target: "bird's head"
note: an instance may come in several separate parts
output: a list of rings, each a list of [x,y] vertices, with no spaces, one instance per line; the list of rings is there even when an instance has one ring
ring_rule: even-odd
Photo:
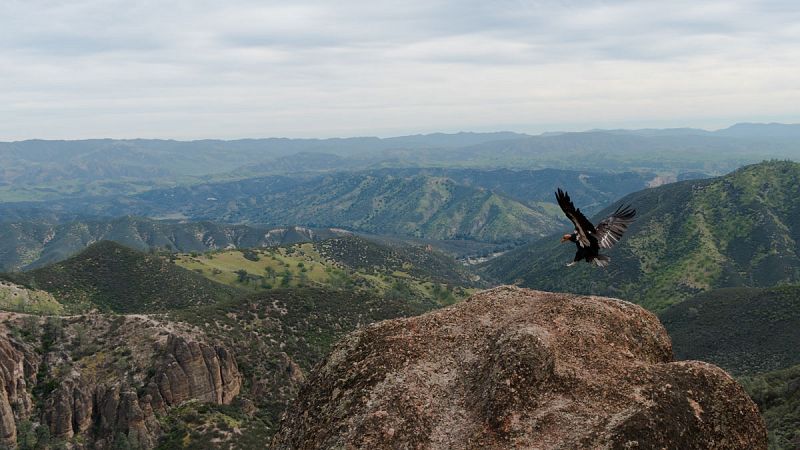
[[[561,239],[560,242],[563,243],[571,240],[572,235],[570,234],[564,234]]]

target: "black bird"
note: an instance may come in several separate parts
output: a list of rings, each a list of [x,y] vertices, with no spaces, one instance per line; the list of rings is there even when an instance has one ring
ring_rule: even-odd
[[[582,260],[600,267],[606,267],[611,261],[609,256],[599,254],[600,248],[608,249],[618,242],[627,228],[633,221],[636,211],[629,206],[621,206],[610,216],[602,220],[596,227],[582,214],[580,210],[575,208],[568,194],[559,188],[555,195],[559,205],[567,217],[571,220],[575,227],[575,231],[571,234],[565,234],[561,239],[562,243],[569,241],[576,243],[577,249],[573,262],[566,265],[571,266]]]

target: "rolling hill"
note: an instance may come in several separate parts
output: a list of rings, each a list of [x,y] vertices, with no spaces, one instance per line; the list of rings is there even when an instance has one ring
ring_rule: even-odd
[[[79,197],[41,202],[22,202],[0,203],[2,223],[13,223],[17,227],[56,223],[110,222],[109,217],[136,216],[153,218],[254,224],[267,227],[305,226],[310,227],[346,227],[360,232],[430,239],[470,239],[488,242],[507,242],[541,236],[563,219],[554,207],[550,193],[557,186],[574,185],[574,197],[586,203],[589,211],[599,210],[618,197],[643,188],[662,178],[648,172],[603,173],[594,171],[420,168],[385,169],[354,172],[300,173],[200,183],[166,189],[155,186],[149,191],[133,195],[112,195],[87,198]],[[121,242],[141,248],[140,239],[133,238]],[[107,239],[115,239],[113,231],[109,231]],[[154,230],[154,234],[165,234],[160,230]],[[80,231],[90,235],[98,232]]]
[[[553,205],[552,193],[557,187],[566,185],[573,186],[572,195],[574,200],[583,204],[586,211],[593,212],[603,208],[620,197],[642,189],[657,180],[656,174],[644,171],[631,171],[614,173],[608,172],[549,169],[531,170],[509,169],[413,168],[373,170],[369,172],[378,175],[404,176],[405,177],[423,175],[448,178],[459,184],[490,190],[521,202],[532,207],[541,206],[547,208]]]
[[[46,221],[0,222],[0,271],[28,270],[63,260],[77,253],[93,243],[105,240],[110,240],[140,251],[161,250],[184,252],[201,252],[220,249],[262,247],[325,239],[341,235],[347,232],[327,229],[314,229],[302,227],[285,227],[268,229],[243,225],[220,224],[209,222],[187,222],[159,221],[138,217],[127,216],[113,219],[78,220],[65,223]]]
[[[194,305],[211,304],[236,297],[239,293],[233,288],[216,283],[196,273],[176,266],[162,257],[142,253],[110,241],[103,241],[92,245],[77,255],[61,262],[27,272],[8,274],[4,276],[10,280],[31,288],[49,292],[69,312],[82,312],[94,309],[120,313],[151,313]]]
[[[145,139],[94,139],[70,141],[50,140],[32,140],[12,142],[0,142],[0,201],[55,199],[92,195],[117,194],[130,194],[155,187],[201,181],[202,177],[241,172],[274,173],[297,168],[291,159],[304,159],[303,155],[312,155],[305,159],[312,164],[304,169],[341,169],[355,165],[363,167],[376,157],[380,159],[381,152],[392,149],[446,149],[498,140],[519,138],[526,135],[507,132],[491,133],[469,133],[417,135],[388,138],[364,137],[340,139],[296,139],[274,138],[261,139],[184,141]]]
[[[6,280],[0,280],[0,310],[27,313],[50,314],[59,314],[63,312],[64,308],[62,304],[57,301],[53,295],[45,291],[35,289],[31,289]]]
[[[419,151],[415,153],[417,165],[447,165],[461,167],[511,167],[533,169],[549,167],[562,169],[626,171],[636,168],[652,171],[703,171],[715,173],[724,173],[743,165],[769,158],[799,158],[800,146],[795,139],[786,139],[787,130],[780,127],[732,127],[726,131],[711,132],[687,129],[645,130],[593,130],[581,132],[550,133],[507,140],[482,143],[446,151]]]
[[[488,190],[460,185],[447,178],[417,176],[409,178],[340,174],[305,183],[290,190],[264,196],[257,196],[241,200],[233,205],[211,205],[204,210],[187,214],[191,216],[207,215],[231,222],[244,221],[277,225],[287,223],[307,224],[314,226],[342,226],[365,232],[402,235],[435,239],[456,239],[463,238],[494,242],[522,239],[543,235],[553,229],[560,221],[544,208],[533,208]],[[247,204],[257,204],[259,208],[246,208]]]
[[[74,141],[35,140],[0,143],[0,201],[40,200],[105,195],[127,195],[155,188],[203,182],[216,177],[226,178],[305,171],[325,171],[366,169],[380,167],[450,167],[538,169],[543,168],[624,171],[639,169],[654,172],[669,172],[678,177],[680,172],[695,171],[718,174],[767,158],[797,158],[800,154],[797,142],[797,125],[769,124],[738,124],[726,129],[713,132],[695,129],[600,130],[566,133],[556,132],[533,136],[511,132],[435,134],[384,138],[368,137],[321,139],[288,139],[284,138],[182,141],[143,139],[94,139]]]
[[[422,175],[407,177],[359,172],[297,177],[274,176],[150,191],[133,196],[62,201],[0,204],[0,211],[7,220],[28,219],[91,217],[143,216],[152,218],[202,220],[275,227],[298,225],[313,227],[345,227],[357,231],[434,239],[471,239],[493,242],[504,242],[541,236],[550,232],[563,220],[550,208],[528,205],[483,188],[461,185],[447,178]]]
[[[485,273],[496,279],[539,289],[602,294],[628,299],[657,311],[713,288],[742,286],[761,287],[800,282],[800,163],[771,161],[745,167],[720,178],[679,182],[630,194],[595,216],[595,221],[611,213],[618,203],[631,204],[638,210],[637,219],[621,242],[609,252],[614,260],[608,270],[598,270],[585,264],[570,268],[563,267],[574,255],[574,246],[558,244],[558,234],[510,252],[486,264]]]
[[[476,277],[450,257],[429,248],[403,245],[386,246],[358,237],[331,239],[315,243],[307,243],[268,248],[220,251],[203,254],[177,254],[171,258],[178,266],[194,271],[216,282],[249,291],[258,291],[285,288],[323,287],[353,292],[368,292],[378,297],[405,298],[407,302],[416,302],[427,306],[451,304],[471,293],[474,287],[483,286]]]

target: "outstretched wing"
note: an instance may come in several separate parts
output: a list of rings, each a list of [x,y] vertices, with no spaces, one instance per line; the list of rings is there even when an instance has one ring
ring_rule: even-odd
[[[596,228],[596,235],[600,247],[608,249],[612,247],[618,242],[629,225],[633,222],[636,211],[629,206],[621,206],[611,215],[599,222]]]
[[[582,214],[580,210],[575,208],[568,194],[559,188],[556,193],[556,198],[558,203],[562,210],[575,226],[575,229],[578,235],[578,240],[581,245],[588,248],[591,244],[588,235],[596,233],[595,228],[591,222]]]

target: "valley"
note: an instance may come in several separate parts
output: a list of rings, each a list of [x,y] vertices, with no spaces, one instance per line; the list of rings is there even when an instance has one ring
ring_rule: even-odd
[[[0,308],[4,317],[0,345],[10,348],[3,363],[28,367],[7,381],[21,387],[7,395],[13,418],[0,425],[0,438],[21,448],[61,445],[138,448],[260,448],[280,429],[280,419],[315,369],[339,339],[376,321],[413,316],[454,305],[490,287],[508,283],[541,290],[611,296],[631,301],[656,313],[670,335],[675,358],[706,361],[720,366],[741,381],[764,415],[775,448],[790,448],[800,423],[794,414],[799,315],[800,255],[799,164],[786,161],[766,161],[711,178],[726,166],[663,162],[670,172],[651,164],[621,163],[625,171],[488,167],[470,163],[420,167],[370,167],[353,162],[371,152],[324,157],[312,152],[296,160],[290,147],[276,166],[265,160],[234,176],[227,165],[215,173],[181,172],[188,181],[165,186],[154,180],[147,188],[49,194],[0,203]],[[567,187],[575,203],[597,220],[624,202],[637,208],[637,220],[610,254],[614,263],[605,271],[582,265],[566,269],[575,248],[557,242],[571,227],[552,197],[555,187]],[[645,132],[589,136],[553,136],[551,140],[516,136],[498,148],[499,155],[528,144],[570,156],[567,143],[590,139],[597,150],[613,142],[683,142],[664,131],[654,137]],[[453,152],[465,156],[472,152],[450,142],[455,136],[443,136],[440,159]],[[722,136],[703,136],[706,141],[730,145]],[[489,141],[468,143],[480,155]],[[414,158],[433,158],[422,145]],[[220,375],[207,375],[200,369],[211,364]],[[111,416],[109,404],[125,414]],[[299,174],[295,161],[310,169]],[[483,257],[481,264],[465,263]]]
[[[639,2],[623,0],[463,2],[453,1],[152,1],[0,1],[0,394],[0,450],[800,450],[800,6],[790,1]]]

